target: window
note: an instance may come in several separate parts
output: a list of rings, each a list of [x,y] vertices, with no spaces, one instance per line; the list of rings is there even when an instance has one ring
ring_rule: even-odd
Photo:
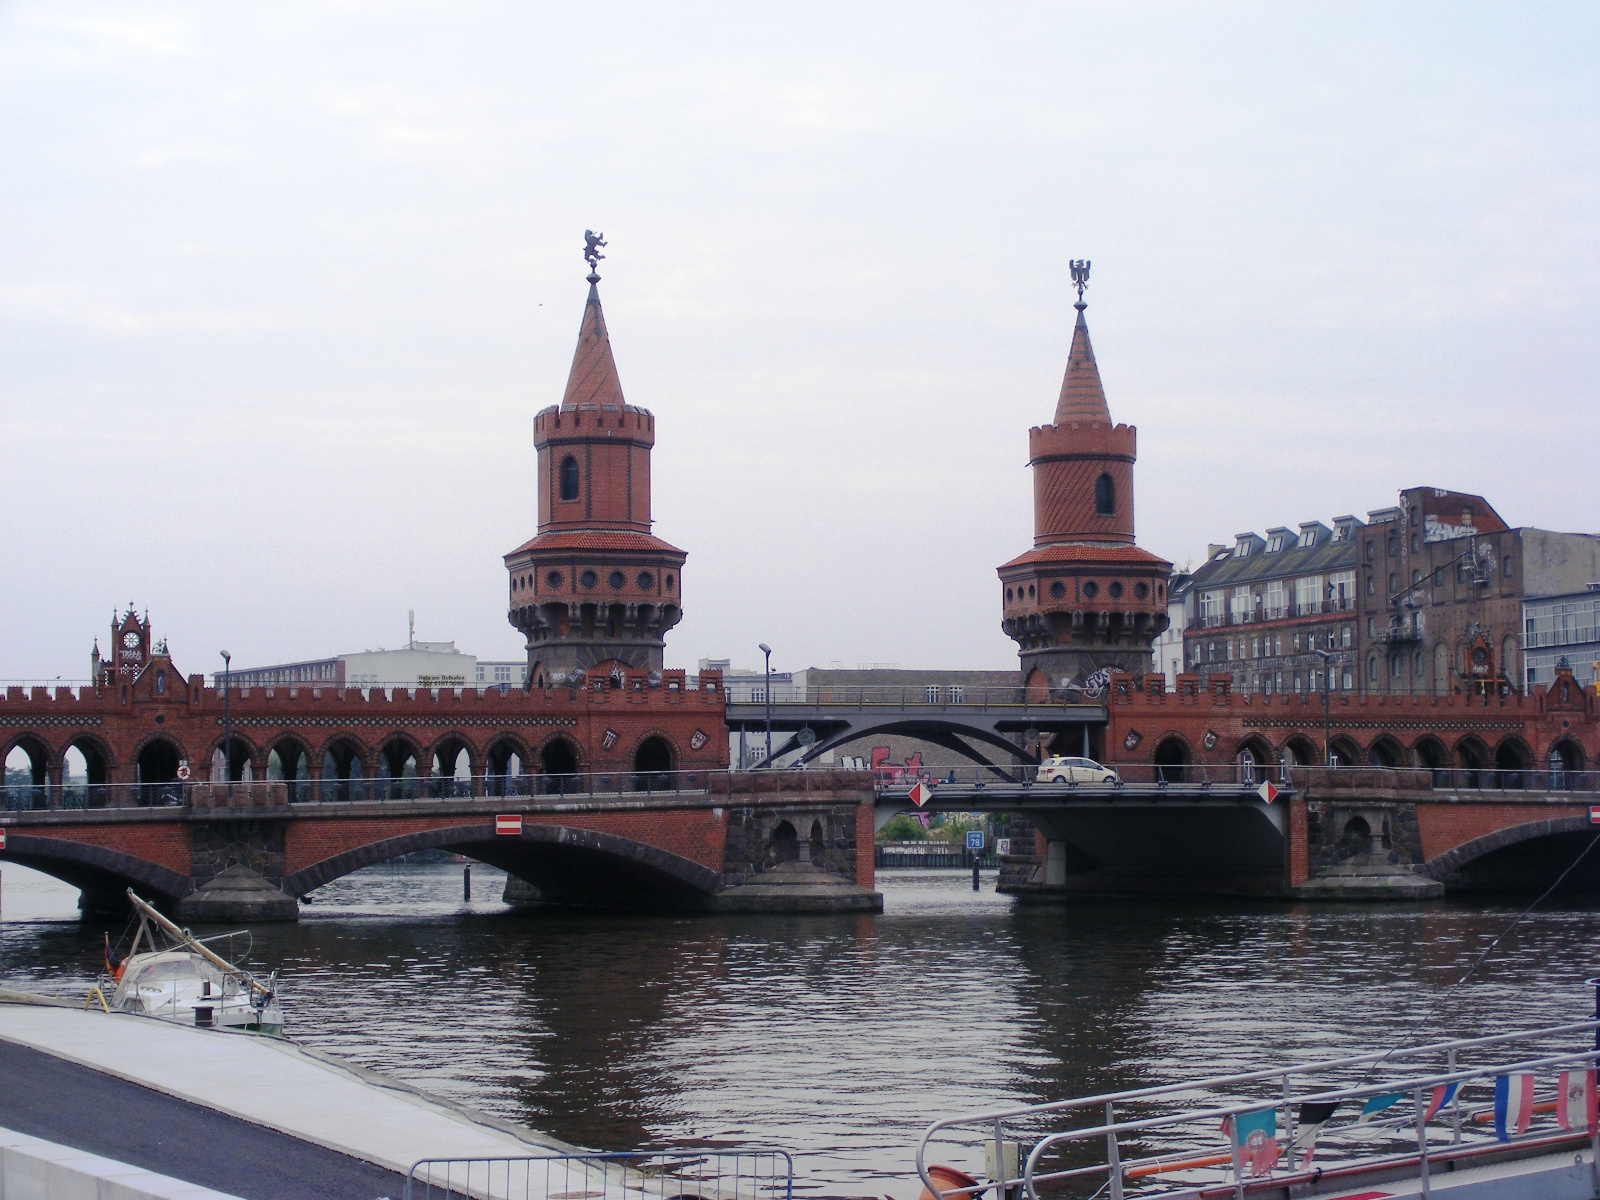
[[[1299,537],[1298,544],[1299,548],[1311,548],[1315,546],[1316,540],[1316,533],[1315,529],[1306,529],[1301,532]]]
[[[1414,656],[1413,665],[1413,679],[1418,680],[1422,679],[1424,668],[1424,660],[1422,652],[1418,651]]]
[[[648,572],[640,572],[637,578],[637,584],[640,590],[647,591],[652,588],[654,581],[653,576]]]
[[[1318,670],[1312,669],[1308,674],[1307,678],[1309,691],[1315,692],[1320,690],[1319,681],[1321,677]]]
[[[1351,690],[1353,687],[1353,677],[1352,673],[1349,669],[1345,669],[1342,674],[1342,681],[1341,686],[1342,690]]]
[[[612,571],[608,578],[608,582],[613,589],[621,589],[626,583],[625,577],[621,571]]]
[[[948,699],[950,704],[959,704],[964,703],[964,687],[961,685],[951,685],[948,689]]]
[[[1224,593],[1220,590],[1210,590],[1200,593],[1200,615],[1202,627],[1215,627],[1221,623],[1221,609]]]
[[[1435,570],[1433,578],[1433,585],[1436,587],[1442,587],[1445,581],[1444,574],[1444,568],[1441,567]]]
[[[1251,619],[1252,599],[1251,590],[1249,586],[1234,588],[1229,602],[1231,623],[1240,624],[1247,622]]]
[[[1295,580],[1295,601],[1298,614],[1304,614],[1320,612],[1322,607],[1323,591],[1323,577],[1318,575],[1303,577]]]
[[[574,456],[568,455],[561,462],[559,474],[560,500],[565,501],[574,501],[578,499],[580,487],[580,471],[578,462]]]
[[[1051,582],[1050,589],[1050,593],[1053,598],[1060,599],[1064,597],[1065,591],[1064,583],[1059,580]]]
[[[563,581],[563,577],[561,571],[552,570],[547,575],[546,580],[547,586],[553,590],[561,588]]]
[[[1253,544],[1249,538],[1243,538],[1238,541],[1234,550],[1234,557],[1242,558],[1249,555]]]
[[[1255,658],[1260,656],[1259,638],[1252,638],[1251,642],[1250,657]]]
[[[1292,635],[1292,648],[1295,653],[1301,652],[1301,635],[1298,631]]]
[[[925,686],[925,702],[929,704],[939,704],[941,695],[941,689],[938,685]]]
[[[1421,584],[1421,571],[1415,568],[1412,572],[1412,577],[1411,582],[1413,586]]]
[[[1373,575],[1369,573],[1366,580],[1366,593],[1370,596],[1375,594],[1375,579]]]
[[[1274,646],[1274,653],[1281,656],[1283,652],[1283,643],[1282,634],[1274,636],[1273,640]]]
[[[1400,655],[1396,655],[1390,658],[1390,674],[1392,679],[1400,679],[1403,670],[1402,663],[1402,659]]]
[[[1419,537],[1415,532],[1411,536],[1411,550],[1414,554],[1420,552],[1420,542]]]
[[[585,570],[580,577],[580,582],[583,587],[588,588],[594,587],[597,581],[597,574],[592,570]]]
[[[1206,662],[1213,662],[1216,660],[1217,642],[1207,642]]]
[[[1302,676],[1301,672],[1297,671],[1293,673],[1292,682],[1293,691],[1298,694],[1302,689]]]
[[[1345,571],[1328,575],[1327,593],[1330,609],[1344,611],[1353,607],[1355,591],[1355,571]]]
[[[1095,501],[1097,515],[1115,515],[1115,501],[1113,480],[1109,474],[1103,473],[1096,479],[1095,490]]]
[[[1267,584],[1265,595],[1265,605],[1264,620],[1280,619],[1286,615],[1287,603],[1287,588],[1284,580],[1274,580]]]
[[[1353,630],[1351,626],[1345,624],[1340,631],[1340,643],[1342,647],[1347,648],[1352,645],[1353,635]]]
[[[1269,540],[1267,548],[1269,553],[1277,553],[1282,551],[1285,547],[1286,535],[1281,533],[1273,535]]]
[[[1503,577],[1510,578],[1513,574],[1513,558],[1507,555],[1503,560]]]
[[[1397,573],[1391,572],[1388,577],[1388,590],[1390,595],[1394,595],[1399,589],[1399,578]]]
[[[1367,635],[1370,639],[1375,636],[1375,618],[1369,615],[1367,622]]]
[[[1231,661],[1234,659],[1234,642],[1230,639],[1226,645],[1226,652],[1225,656],[1226,660]]]
[[[509,682],[511,679],[511,670],[509,666],[496,666],[494,669],[495,682]]]
[[[1376,657],[1369,658],[1368,669],[1368,679],[1375,682],[1378,678],[1378,661]]]
[[[1365,548],[1365,556],[1367,562],[1372,562],[1375,556],[1375,545],[1373,541],[1369,539],[1366,543]]]

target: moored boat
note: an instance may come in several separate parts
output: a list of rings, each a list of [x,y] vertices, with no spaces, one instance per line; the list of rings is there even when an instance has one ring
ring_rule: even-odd
[[[109,1010],[148,1016],[183,1024],[281,1035],[285,1024],[274,972],[264,980],[225,959],[188,931],[173,923],[129,889],[126,894],[140,920],[127,956],[116,956],[107,941],[106,958],[109,982],[115,984],[108,1002],[101,988],[101,1001]]]

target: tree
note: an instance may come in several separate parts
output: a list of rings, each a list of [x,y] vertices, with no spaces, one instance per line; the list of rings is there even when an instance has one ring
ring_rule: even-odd
[[[878,841],[916,841],[925,840],[928,836],[927,832],[916,818],[906,812],[895,816],[883,826],[876,836]]]

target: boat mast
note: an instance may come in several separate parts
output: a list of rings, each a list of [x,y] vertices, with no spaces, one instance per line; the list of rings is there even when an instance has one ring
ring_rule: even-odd
[[[146,919],[156,924],[171,936],[175,938],[227,973],[242,979],[254,990],[265,996],[272,995],[272,989],[261,983],[249,973],[230,964],[161,914],[157,910],[128,889],[126,893],[130,901],[141,915],[141,932]],[[151,938],[151,945],[154,950],[154,942]]]

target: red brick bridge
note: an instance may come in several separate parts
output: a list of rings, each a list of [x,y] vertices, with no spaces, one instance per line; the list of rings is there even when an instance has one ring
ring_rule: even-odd
[[[181,804],[92,808],[58,807],[6,812],[0,857],[53,875],[82,889],[85,910],[117,910],[128,886],[182,913],[187,900],[230,867],[241,865],[293,901],[350,872],[417,851],[439,848],[498,866],[527,885],[521,898],[557,904],[636,909],[751,909],[739,888],[790,862],[810,863],[859,911],[873,884],[871,783],[865,772],[765,772],[757,776],[709,770],[675,777],[669,790],[442,797],[291,801],[290,787],[282,782],[186,786]],[[597,784],[601,778],[573,777],[578,786]],[[805,906],[790,901],[767,905],[781,910]]]

